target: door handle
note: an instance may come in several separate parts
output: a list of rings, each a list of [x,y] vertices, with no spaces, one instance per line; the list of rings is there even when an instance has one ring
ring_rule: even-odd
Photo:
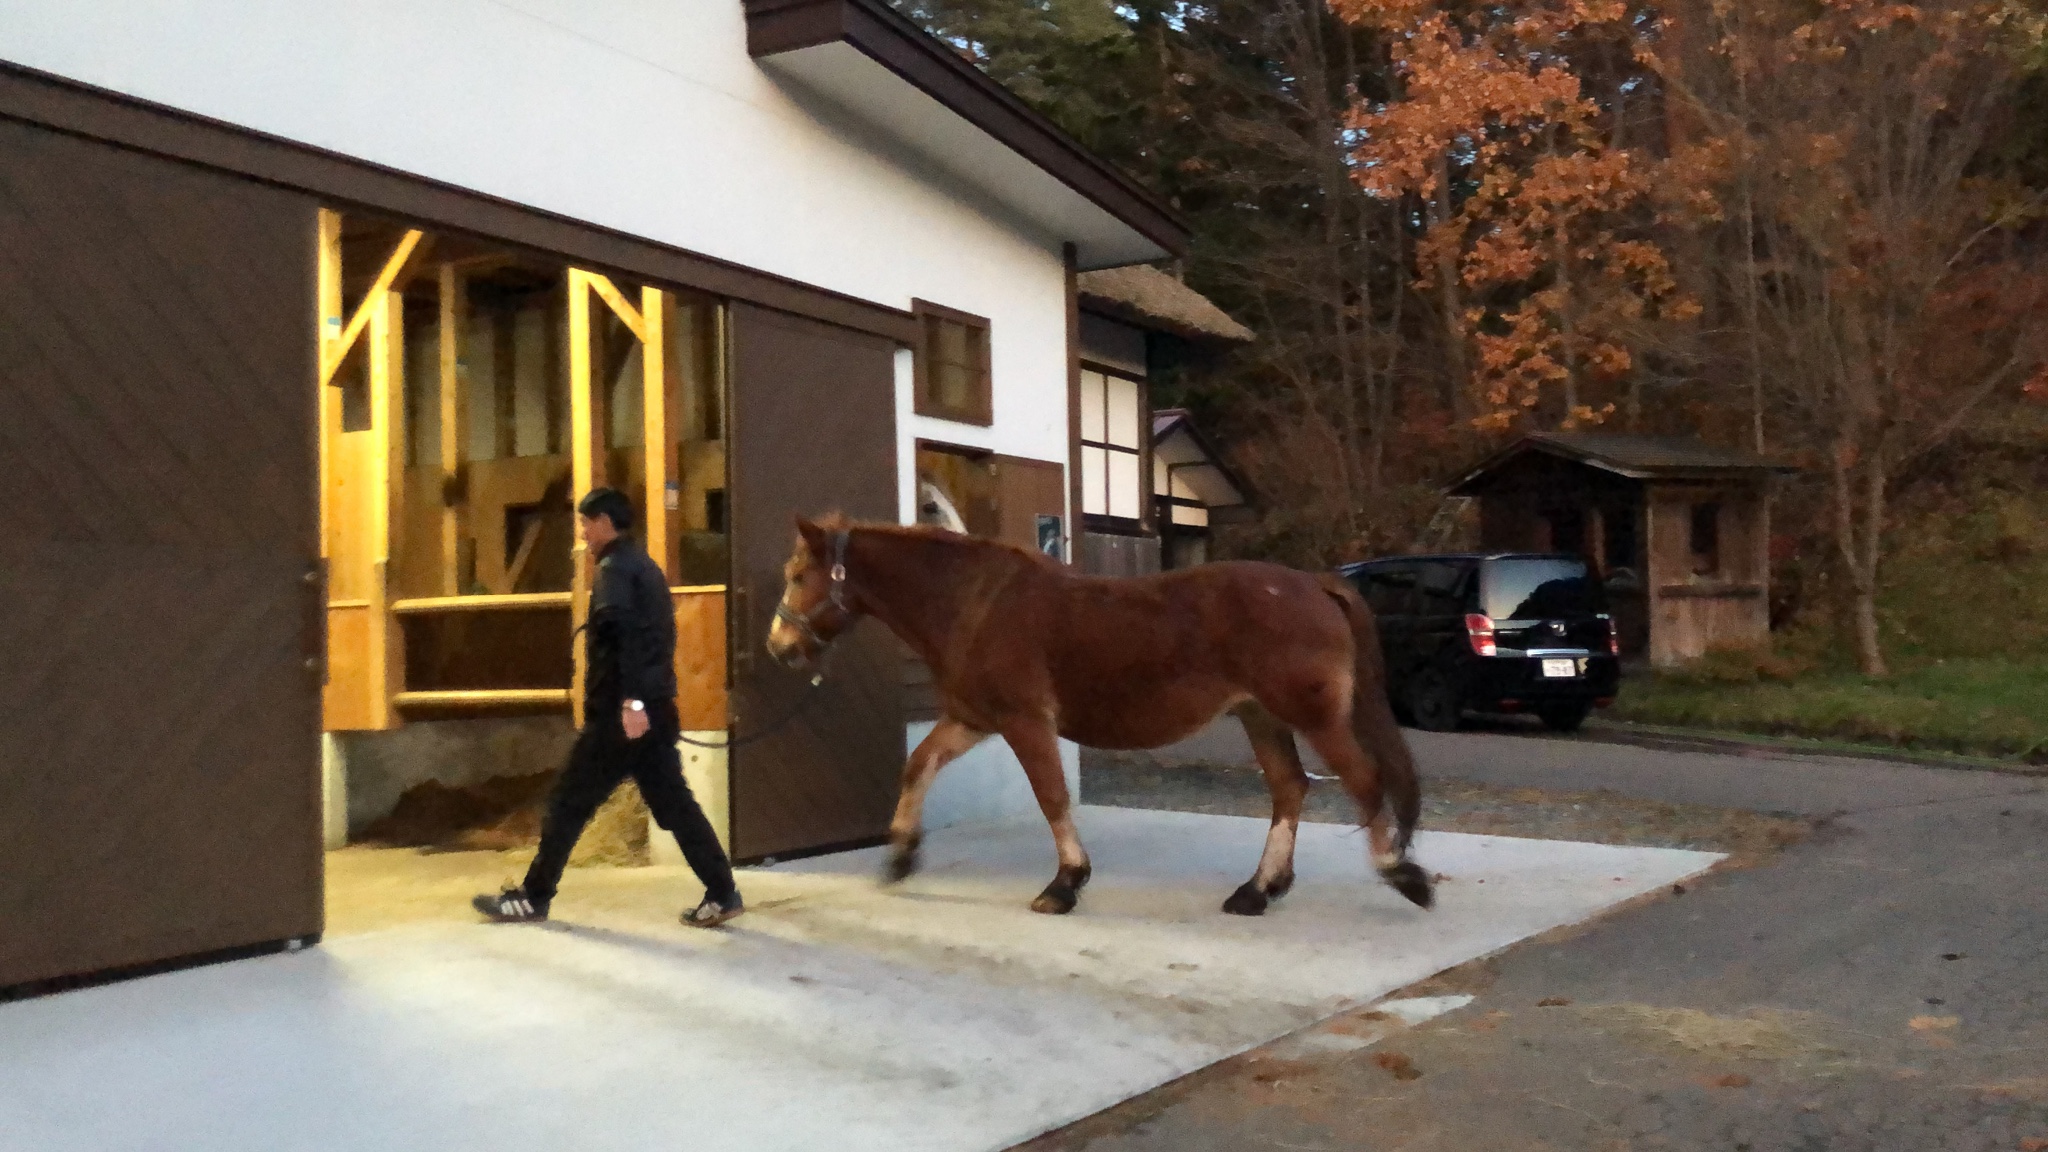
[[[321,558],[310,563],[301,575],[301,652],[305,669],[310,673],[317,673],[319,685],[326,687],[329,677],[327,643],[328,634],[327,617],[328,560]]]

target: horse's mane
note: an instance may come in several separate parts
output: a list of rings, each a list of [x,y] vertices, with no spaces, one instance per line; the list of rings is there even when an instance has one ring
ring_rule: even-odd
[[[904,525],[882,521],[854,520],[835,510],[813,521],[817,527],[828,533],[857,530],[901,538],[919,540],[987,555],[1011,554],[1029,561],[1043,563],[1055,563],[1038,551],[987,538],[956,533],[942,527],[924,524]]]

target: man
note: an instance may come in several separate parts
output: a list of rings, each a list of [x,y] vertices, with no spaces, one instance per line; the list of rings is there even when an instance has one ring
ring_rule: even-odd
[[[564,771],[549,798],[539,849],[521,886],[474,898],[473,907],[495,922],[545,921],[572,848],[592,815],[626,776],[634,778],[658,825],[674,834],[683,854],[705,888],[704,901],[680,917],[685,926],[714,927],[742,914],[743,906],[729,862],[711,826],[683,780],[677,744],[680,731],[673,666],[676,640],[672,602],[664,573],[630,535],[634,513],[630,503],[619,491],[598,487],[578,505],[581,532],[597,560],[597,575],[585,636],[586,667],[584,723]]]

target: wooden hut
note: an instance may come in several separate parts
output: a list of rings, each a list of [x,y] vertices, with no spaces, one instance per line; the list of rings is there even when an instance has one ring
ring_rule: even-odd
[[[1449,488],[1450,496],[1476,498],[1480,509],[1480,548],[1490,552],[1568,552],[1588,556],[1605,582],[1627,656],[1647,657],[1654,666],[1672,666],[1713,649],[1758,646],[1768,640],[1769,498],[1773,475],[1791,470],[1767,458],[1678,439],[1583,433],[1531,435],[1517,441],[1472,468]]]

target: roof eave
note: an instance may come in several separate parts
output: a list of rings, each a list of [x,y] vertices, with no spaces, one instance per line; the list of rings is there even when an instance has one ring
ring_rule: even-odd
[[[1048,119],[944,44],[879,0],[744,0],[749,52],[757,61],[830,43],[846,43],[1048,173],[1174,257],[1184,256],[1190,243],[1190,228],[1156,195],[1086,149]]]

